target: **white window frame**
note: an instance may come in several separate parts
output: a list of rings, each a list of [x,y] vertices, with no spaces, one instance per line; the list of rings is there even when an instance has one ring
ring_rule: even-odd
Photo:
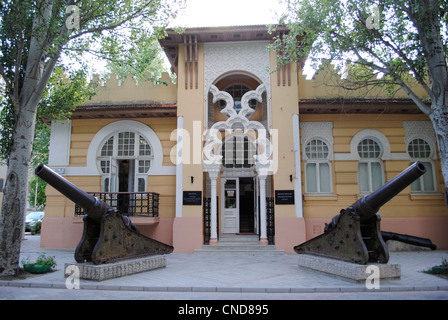
[[[385,184],[385,180],[384,165],[382,160],[381,160],[384,154],[384,147],[382,143],[376,137],[372,136],[364,136],[359,141],[356,146],[356,150],[358,157],[358,163],[357,180],[360,194],[369,194],[377,190],[373,188],[372,169],[372,163],[378,163],[380,166],[381,176],[381,180],[380,187]],[[363,159],[359,154],[358,150],[358,146],[365,140],[371,140],[375,142],[379,147],[379,156],[375,158],[368,157]],[[367,165],[367,174],[369,179],[368,186],[369,190],[361,190],[359,164],[366,163]]]
[[[97,167],[101,177],[101,187],[102,191],[108,190],[109,193],[117,190],[118,179],[116,175],[118,174],[118,166],[117,162],[124,159],[134,161],[134,186],[133,190],[136,192],[146,192],[148,183],[148,174],[154,162],[154,149],[150,141],[145,136],[145,135],[136,130],[124,129],[118,130],[107,136],[103,140],[99,145],[97,152]],[[118,139],[120,134],[126,132],[134,133],[134,146],[133,155],[118,155]],[[112,136],[113,138],[113,142],[112,155],[106,156],[101,155],[102,148]],[[140,155],[140,138],[143,138],[149,146],[151,151],[149,155]],[[146,160],[150,161],[149,167],[147,171],[143,173],[139,173],[139,160]],[[109,172],[103,172],[101,165],[102,161],[109,161]],[[139,179],[144,179],[145,183],[144,186],[144,190],[139,190]],[[105,184],[107,179],[109,179],[109,186],[107,189]]]
[[[433,182],[433,190],[424,190],[424,180],[423,175],[418,178],[422,190],[411,190],[411,194],[416,194],[421,195],[428,194],[432,195],[437,193],[437,183],[435,171],[435,163],[434,161],[436,152],[435,151],[435,146],[432,140],[426,136],[422,135],[413,135],[409,140],[406,145],[406,151],[410,158],[410,165],[418,161],[425,163],[431,163],[431,171],[424,174],[431,174]],[[414,141],[418,139],[421,139],[427,143],[430,149],[430,153],[428,157],[422,158],[424,157],[413,157],[409,152],[409,145]],[[412,184],[411,187],[412,189]]]
[[[223,155],[222,162],[222,168],[225,170],[253,170],[256,163],[256,159],[252,157],[257,154],[257,149],[255,145],[255,141],[250,135],[244,134],[231,134],[226,136],[219,150],[219,154]],[[236,144],[237,144],[235,139],[242,139],[243,150],[239,149],[235,149]],[[228,143],[231,147],[230,149],[224,147],[226,155],[225,157],[222,153],[222,151],[224,144],[226,147]],[[226,163],[227,156],[227,155],[231,155],[232,163]],[[247,145],[248,149],[245,149],[245,143],[244,141],[247,137]],[[245,156],[247,150],[248,157],[246,160]],[[242,166],[240,168],[236,167],[237,164]],[[233,165],[230,167],[226,167],[226,165]],[[245,167],[246,164],[249,167]]]
[[[331,162],[333,152],[332,145],[324,138],[317,136],[307,139],[303,147],[303,154],[305,173],[305,192],[307,196],[320,195],[333,195],[333,174]],[[315,140],[319,140],[323,142],[327,146],[328,150],[328,154],[326,158],[312,158],[308,157],[306,150],[308,144]],[[322,191],[320,183],[320,166],[323,164],[328,164],[329,170],[330,191]],[[316,183],[317,191],[308,191],[308,185],[307,180],[309,173],[308,168],[308,164],[316,164],[316,177],[313,178],[316,179]]]

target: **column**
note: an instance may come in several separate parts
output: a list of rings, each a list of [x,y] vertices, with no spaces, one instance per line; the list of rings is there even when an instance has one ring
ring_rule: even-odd
[[[217,194],[217,177],[212,177],[209,172],[209,174],[211,181],[211,212],[210,229],[211,227],[210,234],[210,245],[215,245],[218,243],[217,232],[217,198],[216,200]]]
[[[268,245],[267,232],[266,209],[266,180],[269,166],[256,164],[256,170],[258,174],[260,198],[260,245]]]
[[[221,167],[221,164],[212,164],[210,165],[204,165],[204,171],[208,172],[211,183],[211,201],[210,230],[210,240],[209,245],[217,245],[218,241],[217,230],[217,181]]]

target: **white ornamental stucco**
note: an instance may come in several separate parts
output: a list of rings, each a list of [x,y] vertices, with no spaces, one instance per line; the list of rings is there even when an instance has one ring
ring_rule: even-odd
[[[233,71],[243,71],[251,74],[257,77],[265,86],[269,100],[270,96],[269,52],[267,48],[268,42],[260,41],[261,42],[215,43],[206,43],[204,48],[205,78],[204,91],[206,100],[211,85],[221,76],[229,73]]]

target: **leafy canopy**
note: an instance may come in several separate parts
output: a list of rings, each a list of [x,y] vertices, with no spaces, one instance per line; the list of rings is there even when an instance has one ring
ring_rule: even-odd
[[[447,42],[448,2],[441,0],[428,1],[418,0],[287,0],[288,12],[279,22],[288,26],[291,33],[278,38],[271,48],[279,52],[278,59],[280,65],[294,61],[303,61],[306,57],[312,67],[317,70],[321,66],[322,60],[326,59],[336,62],[340,72],[350,72],[355,90],[361,85],[380,84],[399,85],[403,86],[410,77],[414,77],[424,88],[430,97],[433,96],[429,85],[428,58],[433,54],[431,46],[425,44],[434,43],[434,39],[441,39],[442,47],[436,50],[443,50],[446,58],[448,51]],[[420,109],[425,108],[423,104],[419,104]]]

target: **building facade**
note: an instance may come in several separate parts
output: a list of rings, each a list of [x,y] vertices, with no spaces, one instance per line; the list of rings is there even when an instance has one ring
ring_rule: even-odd
[[[171,30],[161,42],[177,77],[177,84],[173,84],[167,74],[162,79],[167,85],[158,85],[148,82],[138,84],[129,78],[121,82],[113,74],[107,83],[101,85],[97,96],[74,112],[69,122],[52,124],[49,166],[85,191],[94,192],[115,204],[119,210],[129,214],[142,233],[174,246],[176,252],[193,252],[205,245],[217,245],[222,235],[258,234],[260,245],[271,245],[290,254],[294,246],[322,233],[326,222],[364,195],[371,193],[417,160],[425,163],[428,172],[381,209],[382,230],[429,238],[441,248],[448,248],[448,237],[444,234],[448,226],[448,210],[444,204],[443,183],[436,139],[429,119],[400,91],[391,99],[381,89],[348,91],[332,85],[339,81],[324,70],[308,81],[296,63],[277,69],[276,52],[268,51],[267,46],[273,37],[264,26],[186,29],[181,35]],[[47,207],[42,229],[41,245],[49,247],[75,247],[82,235],[82,215],[75,215],[76,206],[52,188],[47,186]]]

